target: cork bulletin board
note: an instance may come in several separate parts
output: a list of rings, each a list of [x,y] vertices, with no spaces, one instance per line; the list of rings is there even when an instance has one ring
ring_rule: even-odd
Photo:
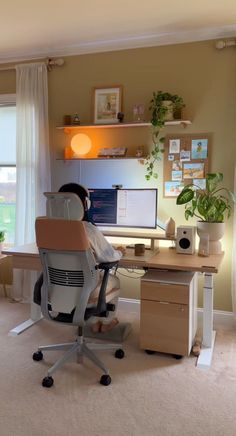
[[[210,134],[204,134],[193,134],[189,135],[185,134],[180,135],[178,134],[166,135],[165,139],[164,160],[164,164],[163,179],[164,183],[163,196],[166,198],[172,198],[177,197],[186,184],[193,183],[199,187],[199,189],[204,189],[206,185],[206,175],[209,171],[210,145]]]

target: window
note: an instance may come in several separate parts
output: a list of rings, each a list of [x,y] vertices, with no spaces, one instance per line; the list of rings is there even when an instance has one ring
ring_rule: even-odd
[[[0,95],[0,230],[4,230],[6,233],[5,242],[14,244],[15,224],[16,187],[16,110],[15,95]]]

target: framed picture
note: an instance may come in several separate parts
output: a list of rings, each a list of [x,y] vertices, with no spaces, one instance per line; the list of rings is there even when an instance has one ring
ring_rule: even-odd
[[[119,122],[117,115],[121,110],[122,92],[122,88],[119,84],[119,86],[105,87],[98,87],[94,88],[94,111],[93,115],[95,124],[111,124]]]

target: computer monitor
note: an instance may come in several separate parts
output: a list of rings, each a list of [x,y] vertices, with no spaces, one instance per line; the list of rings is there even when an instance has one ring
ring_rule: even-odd
[[[100,226],[134,227],[137,228],[156,228],[157,220],[157,189],[89,189],[91,204],[89,211],[89,215],[95,223]]]

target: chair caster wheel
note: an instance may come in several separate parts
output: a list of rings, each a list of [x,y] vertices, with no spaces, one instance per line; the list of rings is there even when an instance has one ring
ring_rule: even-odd
[[[38,351],[34,353],[33,353],[32,357],[34,361],[41,361],[43,359],[43,355],[42,351],[38,350],[40,351]]]
[[[42,381],[42,386],[45,387],[49,388],[53,385],[54,381],[52,377],[50,376],[45,377]]]
[[[174,354],[172,355],[174,359],[175,358],[177,360],[179,360],[183,358],[183,356],[182,355]]]
[[[115,352],[115,357],[119,359],[123,359],[125,355],[125,354],[123,350],[124,349],[117,349]]]
[[[146,353],[150,355],[155,354],[155,351],[154,350],[150,350],[149,349],[145,350]]]
[[[104,374],[101,376],[100,383],[101,384],[105,386],[108,386],[111,382],[111,378],[108,374]]]

